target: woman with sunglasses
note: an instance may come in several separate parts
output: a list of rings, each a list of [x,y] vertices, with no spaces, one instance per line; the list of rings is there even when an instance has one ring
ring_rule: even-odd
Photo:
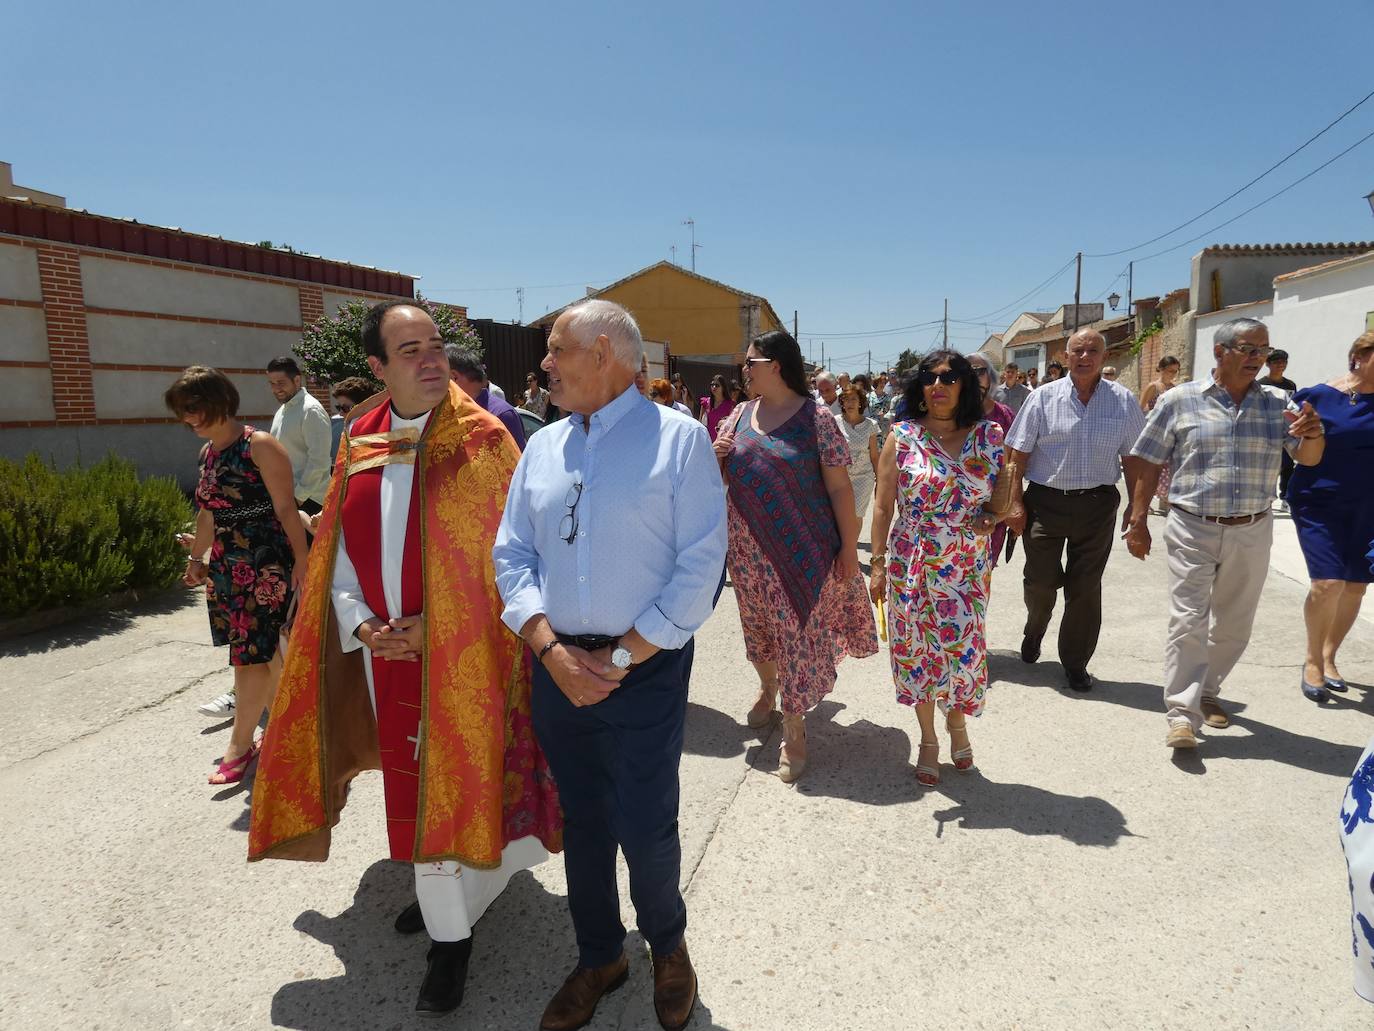
[[[974,766],[965,718],[981,716],[988,682],[985,634],[986,603],[990,574],[988,538],[999,519],[983,511],[1003,464],[1003,430],[983,417],[985,401],[974,366],[959,353],[940,349],[922,359],[906,390],[906,419],[894,423],[880,458],[872,532],[873,544],[870,591],[873,600],[887,597],[891,664],[899,702],[915,707],[921,736],[915,776],[923,786],[939,783],[939,742],[935,725],[935,707],[945,713],[955,769],[966,772]]]
[[[804,715],[833,690],[838,663],[847,655],[865,657],[878,652],[875,622],[862,586],[857,553],[859,526],[849,474],[849,449],[833,414],[809,395],[799,346],[789,334],[778,330],[756,338],[749,347],[744,374],[756,399],[738,407],[714,443],[727,489],[729,544],[727,562],[736,592],[747,655],[760,677],[760,693],[746,720],[753,729],[767,726],[781,694],[783,737],[779,776],[787,784],[798,779],[808,763]]]
[[[967,356],[974,369],[983,398],[983,418],[997,424],[1006,436],[1016,415],[1009,406],[995,399],[992,389],[997,380],[998,374],[994,357],[988,353],[980,351]],[[1008,530],[1004,523],[999,522],[991,537],[989,551],[991,568],[996,568],[1004,546]]]
[[[699,401],[699,419],[706,425],[709,435],[713,440],[717,437],[721,423],[734,409],[735,403],[729,394],[726,380],[723,375],[717,374],[711,378],[708,396],[703,396]]]

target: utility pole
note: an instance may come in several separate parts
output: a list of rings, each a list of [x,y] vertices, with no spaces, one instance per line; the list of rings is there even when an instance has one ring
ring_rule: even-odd
[[[948,350],[948,298],[945,298],[944,303],[943,339],[942,347]]]
[[[670,260],[672,264],[677,265],[676,256],[677,246],[674,244],[670,246]]]
[[[870,384],[872,380],[872,354],[870,349],[867,355],[867,370]]]
[[[1128,318],[1133,318],[1132,306],[1133,292],[1133,260],[1128,265],[1128,285],[1127,308],[1127,314]]]
[[[1079,324],[1079,304],[1081,289],[1082,252],[1078,252],[1076,260],[1077,262],[1074,304],[1073,331],[1076,332]]]
[[[687,225],[691,231],[691,270],[695,273],[696,269],[695,262],[696,253],[700,246],[695,241],[695,224],[694,219],[690,217],[684,220],[682,224]]]
[[[826,369],[825,358],[825,345],[824,341],[821,341],[821,367]]]
[[[517,287],[516,291],[519,315],[518,320],[520,324],[523,324],[523,310],[525,290],[523,287]]]
[[[794,308],[794,324],[793,335],[794,339],[799,341],[798,318],[798,312]]]

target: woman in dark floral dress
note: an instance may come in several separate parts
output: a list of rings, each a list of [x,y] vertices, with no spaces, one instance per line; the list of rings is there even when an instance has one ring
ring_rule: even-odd
[[[271,698],[280,670],[278,643],[292,595],[303,580],[307,543],[295,503],[291,465],[285,450],[271,435],[244,424],[237,418],[238,394],[231,381],[216,369],[192,366],[166,391],[166,405],[207,443],[200,457],[200,478],[195,494],[198,516],[185,581],[191,586],[205,584],[213,644],[229,647],[236,699],[230,743],[209,783],[219,785],[241,781],[259,748],[253,734]]]
[[[859,522],[848,472],[851,455],[835,417],[808,395],[799,347],[790,335],[777,330],[755,339],[748,350],[745,374],[756,397],[723,422],[714,446],[727,487],[729,542],[727,561],[736,591],[747,656],[760,676],[760,694],[746,720],[752,728],[767,726],[781,694],[783,741],[778,777],[789,783],[800,777],[807,764],[805,714],[834,689],[838,664],[845,656],[866,657],[879,650],[874,617],[860,577],[857,550]]]

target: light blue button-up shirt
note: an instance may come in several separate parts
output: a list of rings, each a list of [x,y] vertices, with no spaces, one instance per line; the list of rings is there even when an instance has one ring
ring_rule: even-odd
[[[516,633],[532,618],[543,612],[556,633],[621,636],[632,627],[651,643],[666,650],[683,647],[710,614],[723,567],[727,541],[724,493],[718,464],[705,428],[697,421],[647,399],[632,387],[591,416],[589,430],[579,414],[556,422],[531,437],[514,474],[493,554],[497,583],[505,605],[502,620]],[[583,484],[573,520],[566,518],[577,483]]]
[[[1032,482],[1060,490],[1077,490],[1115,484],[1122,471],[1120,458],[1129,456],[1146,420],[1132,391],[1121,385],[1104,379],[1098,382],[1087,404],[1083,404],[1069,375],[1035,389],[1024,402],[1006,436],[1006,446],[1030,455],[1025,473]]]

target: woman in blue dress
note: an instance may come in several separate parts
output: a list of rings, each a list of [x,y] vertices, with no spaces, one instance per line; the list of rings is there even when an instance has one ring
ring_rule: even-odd
[[[1312,583],[1304,607],[1308,649],[1302,675],[1302,693],[1315,702],[1325,701],[1329,691],[1343,692],[1348,689],[1336,663],[1337,652],[1356,619],[1368,584],[1374,580],[1366,555],[1374,534],[1374,331],[1357,337],[1348,354],[1348,374],[1333,382],[1296,391],[1293,403],[1309,402],[1321,417],[1327,440],[1323,458],[1316,466],[1298,466],[1289,484],[1288,502]]]

